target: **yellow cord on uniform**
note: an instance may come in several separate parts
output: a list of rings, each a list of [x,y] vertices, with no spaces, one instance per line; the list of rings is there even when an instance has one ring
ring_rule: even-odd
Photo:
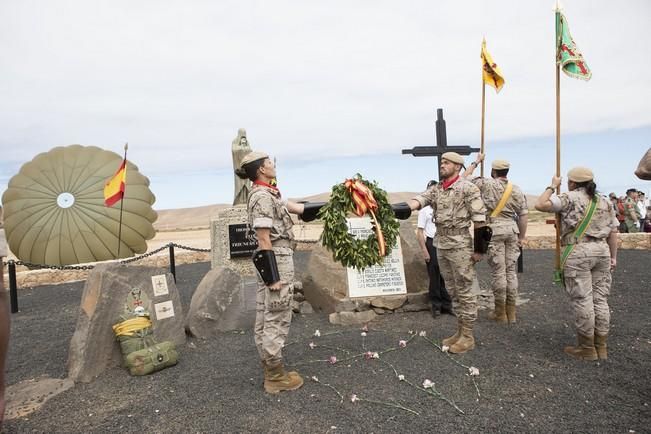
[[[116,336],[133,336],[135,332],[152,326],[151,320],[147,317],[134,317],[112,326],[114,332]]]

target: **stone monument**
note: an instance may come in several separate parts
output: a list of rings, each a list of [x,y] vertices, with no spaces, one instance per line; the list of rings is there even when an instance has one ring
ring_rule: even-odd
[[[244,156],[253,151],[252,150],[246,136],[246,131],[244,128],[240,128],[236,137],[233,139],[231,151],[232,151],[233,168],[234,172],[239,167]],[[246,205],[248,200],[248,195],[251,188],[251,181],[244,179],[242,179],[235,175],[234,175],[234,195],[233,206],[240,205]]]

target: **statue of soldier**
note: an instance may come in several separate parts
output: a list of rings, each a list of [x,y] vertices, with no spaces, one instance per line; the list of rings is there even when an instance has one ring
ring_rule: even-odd
[[[244,128],[239,128],[237,136],[232,142],[232,150],[233,168],[236,170],[241,167],[242,159],[248,154],[252,152],[252,150],[246,136],[246,132]],[[234,196],[233,205],[246,205],[248,200],[248,195],[251,189],[251,182],[247,179],[242,179],[236,175],[234,178]]]

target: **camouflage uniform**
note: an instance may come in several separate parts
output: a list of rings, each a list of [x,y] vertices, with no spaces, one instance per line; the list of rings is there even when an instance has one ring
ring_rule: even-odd
[[[637,225],[639,221],[639,215],[637,212],[636,203],[637,202],[630,197],[627,197],[624,202],[624,207],[625,223],[628,233],[635,233],[639,232]]]
[[[497,217],[490,216],[502,197],[508,181],[504,178],[475,178],[472,182],[480,188],[483,201],[487,209],[487,220],[493,232],[488,252],[488,262],[491,267],[492,281],[492,289],[496,302],[511,304],[516,303],[518,293],[517,260],[520,254],[518,243],[519,230],[515,217],[520,217],[528,214],[526,198],[519,187],[513,184],[511,194],[504,207]]]
[[[612,204],[605,198],[599,195],[596,208],[591,221],[583,237],[577,242],[574,232],[586,214],[590,203],[590,198],[582,187],[552,198],[553,210],[561,213],[561,245],[576,244],[564,266],[564,273],[566,290],[570,298],[575,315],[575,324],[578,333],[585,336],[593,336],[595,332],[601,335],[607,335],[609,330],[610,313],[607,301],[611,286],[610,251],[606,239],[613,229],[617,229],[618,223]]]
[[[476,274],[472,259],[473,247],[470,231],[471,222],[485,222],[486,209],[482,201],[479,189],[473,184],[463,178],[460,178],[448,188],[444,190],[441,183],[413,198],[420,203],[421,208],[428,205],[432,205],[436,227],[436,233],[434,238],[439,266],[448,290],[455,304],[455,311],[460,321],[471,326],[477,318],[477,295],[472,289]]]
[[[270,228],[270,237],[282,283],[281,289],[277,291],[270,291],[258,274],[258,287],[256,299],[256,317],[254,330],[255,334],[254,339],[261,359],[268,364],[276,364],[282,360],[282,348],[287,338],[292,315],[291,305],[294,289],[294,269],[293,258],[294,236],[292,229],[293,223],[287,209],[283,204],[277,191],[263,186],[254,185],[249,196],[248,204],[249,226],[253,229]]]

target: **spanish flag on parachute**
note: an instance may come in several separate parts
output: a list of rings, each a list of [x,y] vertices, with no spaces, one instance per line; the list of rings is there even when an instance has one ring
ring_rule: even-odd
[[[105,206],[110,207],[112,206],[124,197],[126,182],[126,166],[127,160],[125,158],[116,172],[110,180],[105,184],[104,191],[104,200]]]
[[[504,85],[505,81],[501,71],[497,65],[493,60],[491,55],[487,51],[485,38],[482,42],[481,54],[483,73],[483,82],[496,89],[496,92],[499,92]]]

